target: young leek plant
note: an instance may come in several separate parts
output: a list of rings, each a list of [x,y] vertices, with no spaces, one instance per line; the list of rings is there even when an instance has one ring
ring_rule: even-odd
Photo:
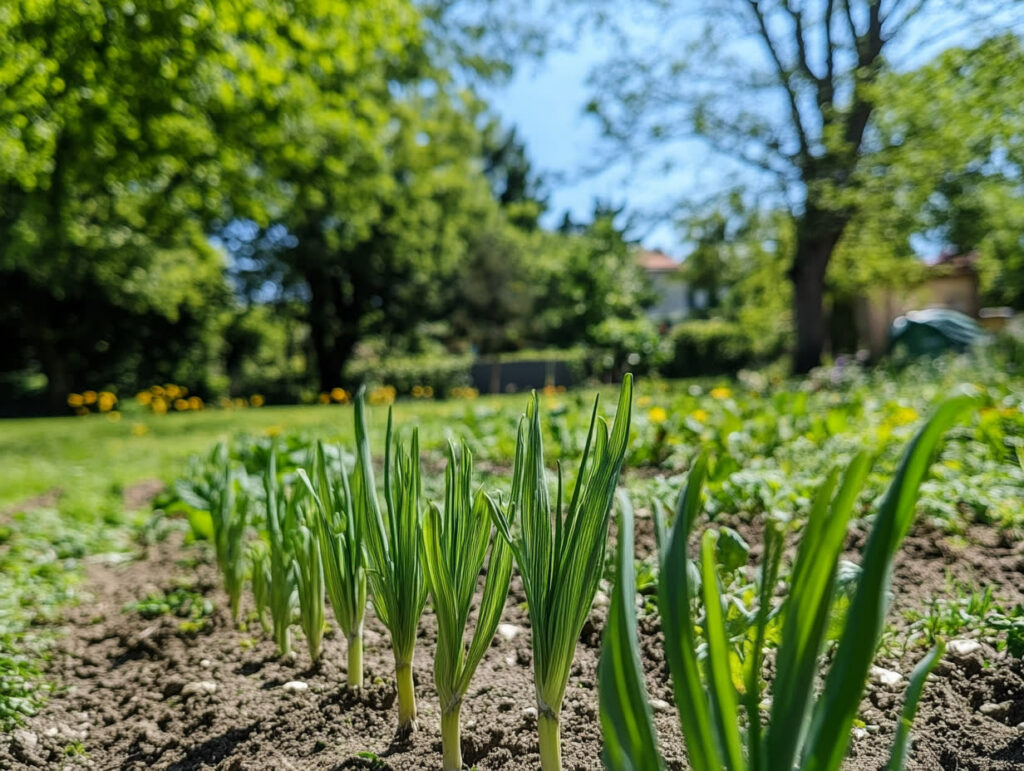
[[[344,471],[333,477],[329,474],[323,444],[317,442],[310,470],[299,470],[299,476],[310,492],[315,508],[311,518],[322,556],[326,591],[338,623],[347,640],[348,655],[347,686],[358,690],[363,684],[363,622],[367,596],[365,561],[358,518],[354,516],[353,499],[348,478]]]
[[[319,664],[325,623],[324,617],[325,599],[324,573],[321,556],[320,541],[308,525],[304,523],[298,525],[292,534],[291,539],[298,598],[300,623],[307,641],[307,647],[314,668]],[[299,496],[299,487],[292,494]],[[310,511],[310,519],[317,515]]]
[[[702,456],[695,462],[679,501],[674,526],[669,530],[656,513],[661,557],[658,599],[668,664],[691,767],[696,771],[790,771],[837,771],[842,763],[885,619],[893,559],[911,524],[918,491],[941,436],[974,401],[968,397],[955,397],[943,403],[911,442],[877,512],[863,555],[860,574],[820,696],[815,701],[815,678],[832,611],[838,563],[853,506],[870,464],[864,453],[854,458],[842,478],[830,473],[812,503],[789,580],[789,591],[780,608],[781,630],[767,723],[763,725],[761,673],[769,623],[779,623],[770,605],[783,553],[783,538],[777,523],[767,523],[757,611],[743,665],[741,688],[733,682],[715,549],[718,533],[709,529],[701,539],[698,576],[692,575],[687,544],[699,511],[707,460]],[[613,770],[665,768],[657,749],[639,663],[633,605],[632,554],[620,553],[609,626],[603,639],[599,683],[606,767]],[[943,651],[941,644],[928,653],[910,676],[902,717],[886,771],[901,771],[906,760],[910,726],[927,676]],[[700,663],[697,655],[697,629],[702,629],[707,657]],[[622,531],[632,530],[630,509],[622,508]],[[698,593],[703,601],[704,617],[699,619],[694,608]],[[740,710],[745,714],[746,731],[740,732]],[[619,541],[623,552],[631,546],[628,538]]]
[[[394,443],[392,414],[389,409],[386,437],[384,471],[385,518],[378,503],[366,425],[364,395],[361,388],[355,402],[355,414],[357,450],[357,468],[353,492],[368,559],[368,578],[374,610],[390,634],[395,664],[399,715],[398,734],[403,737],[415,730],[417,715],[412,667],[418,624],[426,599],[426,587],[419,555],[421,479],[417,428],[413,430],[410,450],[406,452],[400,444]]]
[[[531,623],[541,765],[543,771],[561,770],[560,711],[575,652],[576,644],[592,604],[602,572],[612,503],[628,442],[632,396],[632,377],[627,373],[621,387],[614,423],[610,433],[604,419],[598,419],[596,399],[581,463],[568,508],[563,510],[562,472],[559,465],[557,495],[554,510],[550,508],[538,400],[535,393],[520,427],[514,463],[512,489],[508,509],[495,517],[500,532],[509,543],[522,577]]]
[[[253,598],[257,619],[265,634],[271,634],[272,628],[267,618],[269,584],[269,552],[264,541],[254,541],[250,546],[248,552]]]
[[[434,662],[434,680],[441,707],[443,771],[462,771],[459,716],[461,704],[476,669],[494,636],[509,589],[512,562],[510,549],[502,538],[490,536],[496,505],[482,490],[472,497],[472,455],[464,444],[457,458],[455,446],[449,443],[444,510],[431,503],[424,517],[422,532],[422,563],[438,626],[438,638]],[[472,602],[490,543],[490,558],[475,630],[467,647],[465,633]]]
[[[219,443],[210,455],[215,469],[208,496],[216,557],[219,569],[223,575],[225,590],[228,595],[232,619],[237,625],[240,615],[240,601],[246,574],[245,542],[249,504],[245,498],[237,500],[235,480],[227,447],[224,443]]]
[[[296,602],[297,582],[292,552],[292,534],[297,525],[296,497],[285,498],[276,469],[276,453],[272,450],[269,455],[264,475],[267,533],[269,541],[269,559],[262,579],[266,584],[266,595],[270,610],[274,637],[279,655],[284,656],[291,652],[291,640],[290,627]]]

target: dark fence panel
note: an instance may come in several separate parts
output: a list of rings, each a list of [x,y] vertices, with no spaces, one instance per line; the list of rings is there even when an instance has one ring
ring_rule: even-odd
[[[578,383],[578,378],[572,367],[565,361],[547,360],[524,360],[507,362],[480,361],[471,366],[471,378],[473,387],[482,393],[516,392],[535,388],[539,389],[548,385],[569,387]]]

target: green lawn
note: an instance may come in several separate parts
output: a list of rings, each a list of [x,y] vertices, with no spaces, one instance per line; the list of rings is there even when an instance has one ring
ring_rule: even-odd
[[[350,442],[352,435],[352,407],[338,405],[270,407],[168,414],[161,416],[149,414],[124,415],[117,422],[99,414],[82,417],[19,419],[0,421],[0,453],[4,470],[0,477],[0,509],[56,488],[88,496],[144,479],[156,478],[168,481],[180,473],[186,457],[206,451],[216,442],[244,431],[251,434],[309,432]],[[465,414],[469,401],[402,401],[395,405],[395,420],[410,423],[415,415],[426,440],[436,446],[446,427]],[[472,406],[522,409],[527,401],[524,394],[481,398],[471,401]],[[374,429],[383,433],[383,418],[374,421]]]

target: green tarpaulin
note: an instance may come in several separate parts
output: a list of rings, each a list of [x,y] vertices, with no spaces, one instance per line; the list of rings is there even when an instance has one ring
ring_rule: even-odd
[[[985,341],[989,335],[973,319],[962,313],[947,309],[927,309],[908,313],[893,321],[889,331],[889,351],[905,353],[910,356],[935,355],[952,350],[962,351],[975,344]]]

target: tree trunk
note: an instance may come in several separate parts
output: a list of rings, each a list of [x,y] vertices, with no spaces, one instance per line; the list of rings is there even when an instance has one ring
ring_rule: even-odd
[[[71,379],[65,360],[54,344],[47,330],[43,330],[37,346],[41,367],[47,379],[46,394],[47,409],[54,414],[58,414],[67,410],[67,398],[72,388]]]
[[[309,317],[310,335],[316,361],[316,368],[319,387],[322,392],[328,392],[336,386],[340,385],[342,362],[337,359],[334,342],[336,335],[336,314],[329,278],[326,272],[318,270],[307,271],[306,278],[310,290]]]
[[[840,214],[819,209],[809,205],[807,210],[797,225],[797,248],[794,262],[790,275],[794,290],[793,296],[796,337],[793,366],[794,374],[805,374],[820,365],[827,333],[824,304],[825,277],[830,259],[846,225],[846,218]]]
[[[326,392],[342,384],[344,367],[351,356],[359,338],[359,321],[361,313],[361,300],[354,287],[347,293],[340,277],[325,270],[311,270],[306,272],[306,279],[310,289],[310,301],[309,314],[310,334],[315,355],[318,380],[321,391]]]

